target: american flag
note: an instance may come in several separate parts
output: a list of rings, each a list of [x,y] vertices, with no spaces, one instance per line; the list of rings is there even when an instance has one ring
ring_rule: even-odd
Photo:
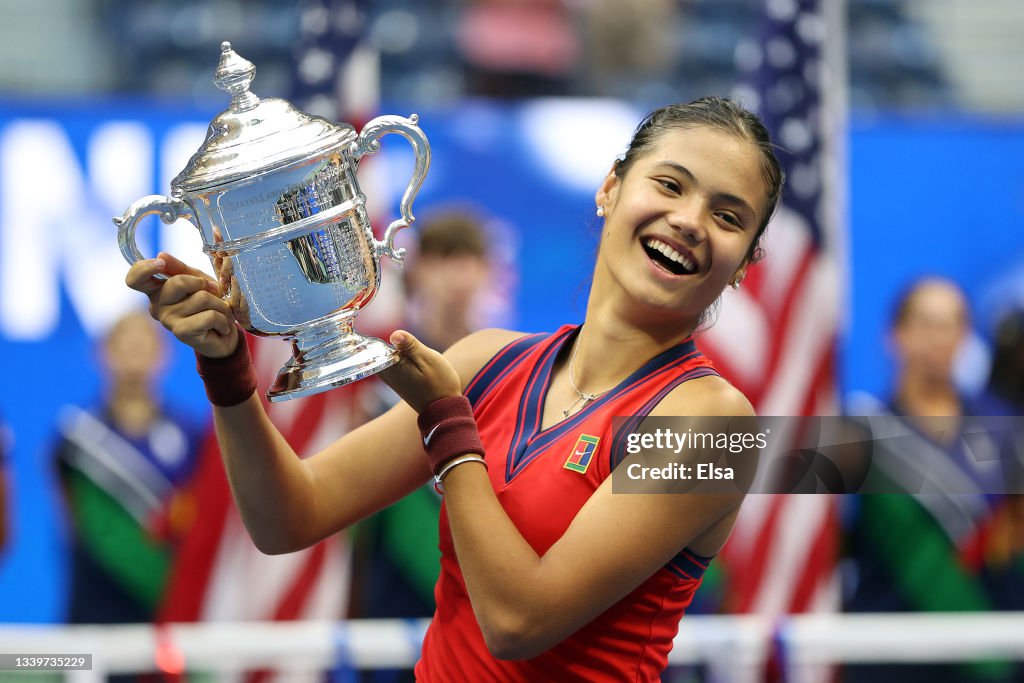
[[[290,102],[302,111],[334,120],[341,116],[357,127],[377,111],[380,99],[379,56],[375,47],[366,38],[370,0],[305,0],[299,11],[300,35],[293,56],[293,73]]]
[[[720,320],[704,336],[703,345],[722,373],[748,396],[761,416],[827,415],[836,413],[835,360],[841,305],[839,278],[841,245],[839,167],[842,151],[834,146],[842,139],[834,114],[843,109],[841,68],[834,68],[832,51],[840,40],[826,11],[841,11],[841,3],[824,0],[765,0],[763,26],[759,40],[744,41],[736,48],[737,64],[749,79],[734,95],[761,116],[780,148],[778,155],[788,178],[781,205],[766,234],[764,262],[750,269],[741,289],[725,294]],[[778,616],[791,613],[838,610],[838,590],[834,579],[838,530],[834,500],[824,495],[756,495],[748,496],[722,559],[728,571],[726,593],[731,611]]]
[[[318,619],[337,619],[346,616],[350,573],[349,543],[342,533],[304,551],[278,556],[266,556],[255,548],[234,506],[212,430],[204,448],[192,490],[197,506],[197,523],[177,555],[161,617],[163,621],[224,621]],[[304,3],[299,12],[301,34],[294,57],[293,89],[288,99],[298,109],[336,120],[341,114],[356,125],[374,111],[379,89],[372,50],[364,40],[367,9],[361,0],[318,0]],[[319,451],[367,418],[363,396],[368,383],[362,382],[294,401],[265,405],[268,415],[301,458]],[[261,392],[268,388],[289,354],[289,345],[278,339],[249,338]],[[276,677],[288,681],[303,680],[294,672],[249,672],[244,679],[250,683]],[[310,674],[310,680],[321,680],[316,674]]]

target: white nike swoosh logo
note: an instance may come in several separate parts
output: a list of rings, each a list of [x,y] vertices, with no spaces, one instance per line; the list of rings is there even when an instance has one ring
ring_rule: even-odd
[[[589,452],[585,451],[581,452],[576,450],[575,455],[580,456],[588,455],[586,454]]]
[[[439,428],[440,424],[433,427],[424,438],[423,441],[425,447],[429,447],[430,441],[437,429]]]

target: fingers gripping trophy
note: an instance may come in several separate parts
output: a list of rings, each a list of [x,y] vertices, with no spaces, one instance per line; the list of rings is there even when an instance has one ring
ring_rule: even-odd
[[[157,213],[166,224],[185,217],[200,230],[204,252],[210,256],[225,296],[243,328],[256,335],[285,337],[294,351],[266,395],[274,402],[310,395],[375,374],[398,361],[396,350],[380,339],[359,334],[352,326],[359,309],[371,301],[380,285],[380,259],[386,255],[401,264],[406,250],[394,247],[395,233],[413,223],[412,203],[426,175],[430,159],[429,143],[417,123],[418,117],[381,116],[369,121],[357,136],[353,126],[302,113],[281,98],[260,99],[248,89],[256,68],[223,42],[214,83],[232,96],[229,108],[212,120],[204,143],[171,183],[171,196],[153,195],[136,200],[116,222],[120,249],[130,264],[143,259],[134,238],[138,220]],[[400,217],[389,225],[382,241],[375,240],[356,175],[359,159],[380,149],[380,137],[395,132],[408,140],[415,152],[415,169],[400,203]]]

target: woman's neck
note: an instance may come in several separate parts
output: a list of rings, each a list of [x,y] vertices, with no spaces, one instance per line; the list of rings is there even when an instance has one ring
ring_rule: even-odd
[[[688,336],[694,325],[675,320],[656,322],[642,319],[636,310],[629,310],[626,306],[618,307],[604,298],[602,304],[596,304],[593,295],[588,303],[585,322],[575,343],[576,355],[573,371],[575,383],[580,390],[591,393],[601,392],[622,381],[649,359],[678,344]]]

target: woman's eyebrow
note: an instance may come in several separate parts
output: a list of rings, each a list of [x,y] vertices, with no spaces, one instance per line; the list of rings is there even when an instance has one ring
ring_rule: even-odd
[[[692,182],[696,182],[696,178],[690,170],[677,162],[669,160],[663,160],[656,163],[657,166],[667,166],[678,172]]]

